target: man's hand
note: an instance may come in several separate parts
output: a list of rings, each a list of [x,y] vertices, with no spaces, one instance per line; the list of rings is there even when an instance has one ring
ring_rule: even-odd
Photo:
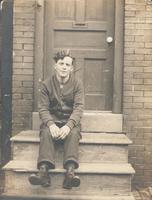
[[[60,129],[57,125],[56,127],[56,124],[52,124],[54,125],[49,126],[49,129],[51,134],[54,139],[57,139],[60,135]]]
[[[64,125],[64,126],[60,128],[60,137],[59,135],[58,139],[62,139],[63,140],[70,132],[70,128],[66,125]]]

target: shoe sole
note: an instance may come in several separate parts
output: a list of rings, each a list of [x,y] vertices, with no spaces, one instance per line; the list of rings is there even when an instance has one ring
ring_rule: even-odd
[[[38,177],[33,176],[30,176],[28,179],[31,184],[34,185],[41,185],[42,183],[40,182],[42,181],[37,178]]]
[[[72,180],[72,187],[79,187],[80,185],[80,178],[78,176],[74,176],[74,178]]]
[[[50,183],[49,182],[45,183],[41,183],[43,182],[40,180],[35,176],[30,176],[28,179],[31,184],[34,185],[41,185],[43,187],[49,187],[50,185]]]
[[[72,187],[76,187],[80,186],[80,178],[78,176],[74,176],[72,179],[68,178],[70,179],[65,179],[63,183],[63,188],[66,189],[72,189]]]

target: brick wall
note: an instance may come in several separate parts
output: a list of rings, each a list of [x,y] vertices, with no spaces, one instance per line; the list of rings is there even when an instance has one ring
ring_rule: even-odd
[[[130,160],[136,170],[136,174],[133,181],[136,186],[144,187],[152,185],[152,4],[148,4],[145,0],[125,0],[125,30],[124,69],[124,93],[123,102],[124,124],[124,128],[127,132],[129,136],[133,141],[133,144],[130,149]]]
[[[35,0],[14,0],[14,26],[13,57],[13,100],[12,105],[13,105],[12,109],[13,125],[13,134],[18,132],[22,130],[30,128],[31,118],[31,113],[33,110],[33,76],[34,58],[33,54],[34,54],[34,35],[35,13]]]

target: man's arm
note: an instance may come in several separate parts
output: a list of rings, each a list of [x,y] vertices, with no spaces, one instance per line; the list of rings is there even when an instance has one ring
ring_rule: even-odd
[[[74,102],[73,111],[66,125],[69,126],[70,130],[71,129],[75,126],[77,126],[80,122],[83,112],[84,104],[84,91],[82,83],[83,82],[77,81],[75,86],[74,95]]]
[[[40,118],[44,124],[48,126],[48,127],[53,124],[54,124],[53,118],[50,113],[49,109],[50,103],[49,97],[49,93],[44,83],[43,82],[41,86],[40,97],[39,110],[39,114]]]
[[[53,138],[57,138],[59,135],[60,130],[56,125],[54,122],[53,118],[50,113],[49,108],[50,102],[49,97],[49,93],[45,85],[46,84],[42,84],[42,86],[40,96],[40,97],[39,114],[42,121],[47,127],[48,125],[48,127]]]

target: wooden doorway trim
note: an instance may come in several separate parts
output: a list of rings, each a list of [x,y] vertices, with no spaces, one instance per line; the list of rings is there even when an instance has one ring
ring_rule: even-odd
[[[45,4],[44,0],[42,0],[36,2],[35,20],[35,56],[34,74],[34,106],[33,111],[37,111],[38,109],[38,104],[37,100],[39,96],[40,86],[41,83],[43,79],[43,73],[44,55],[44,22],[45,24],[44,20]]]
[[[122,113],[122,95],[123,77],[123,69],[124,51],[124,45],[123,41],[124,37],[124,10],[125,0],[119,1],[115,0],[115,39],[114,58],[114,67],[113,86],[113,101],[112,112],[115,113]]]
[[[124,48],[123,41],[124,33],[123,35],[124,29],[124,0],[122,1],[115,0],[115,25],[114,56],[114,67],[113,88],[113,99],[112,112],[115,113],[121,113],[122,111],[122,93],[123,73],[123,60],[124,52],[123,54]],[[39,84],[43,78],[43,74],[44,54],[44,15],[45,9],[44,0],[40,0],[41,4],[37,4],[36,13],[36,18],[35,39],[35,71],[34,75],[35,79],[34,88],[34,111],[37,111],[38,105],[37,106],[37,101],[39,94]]]

